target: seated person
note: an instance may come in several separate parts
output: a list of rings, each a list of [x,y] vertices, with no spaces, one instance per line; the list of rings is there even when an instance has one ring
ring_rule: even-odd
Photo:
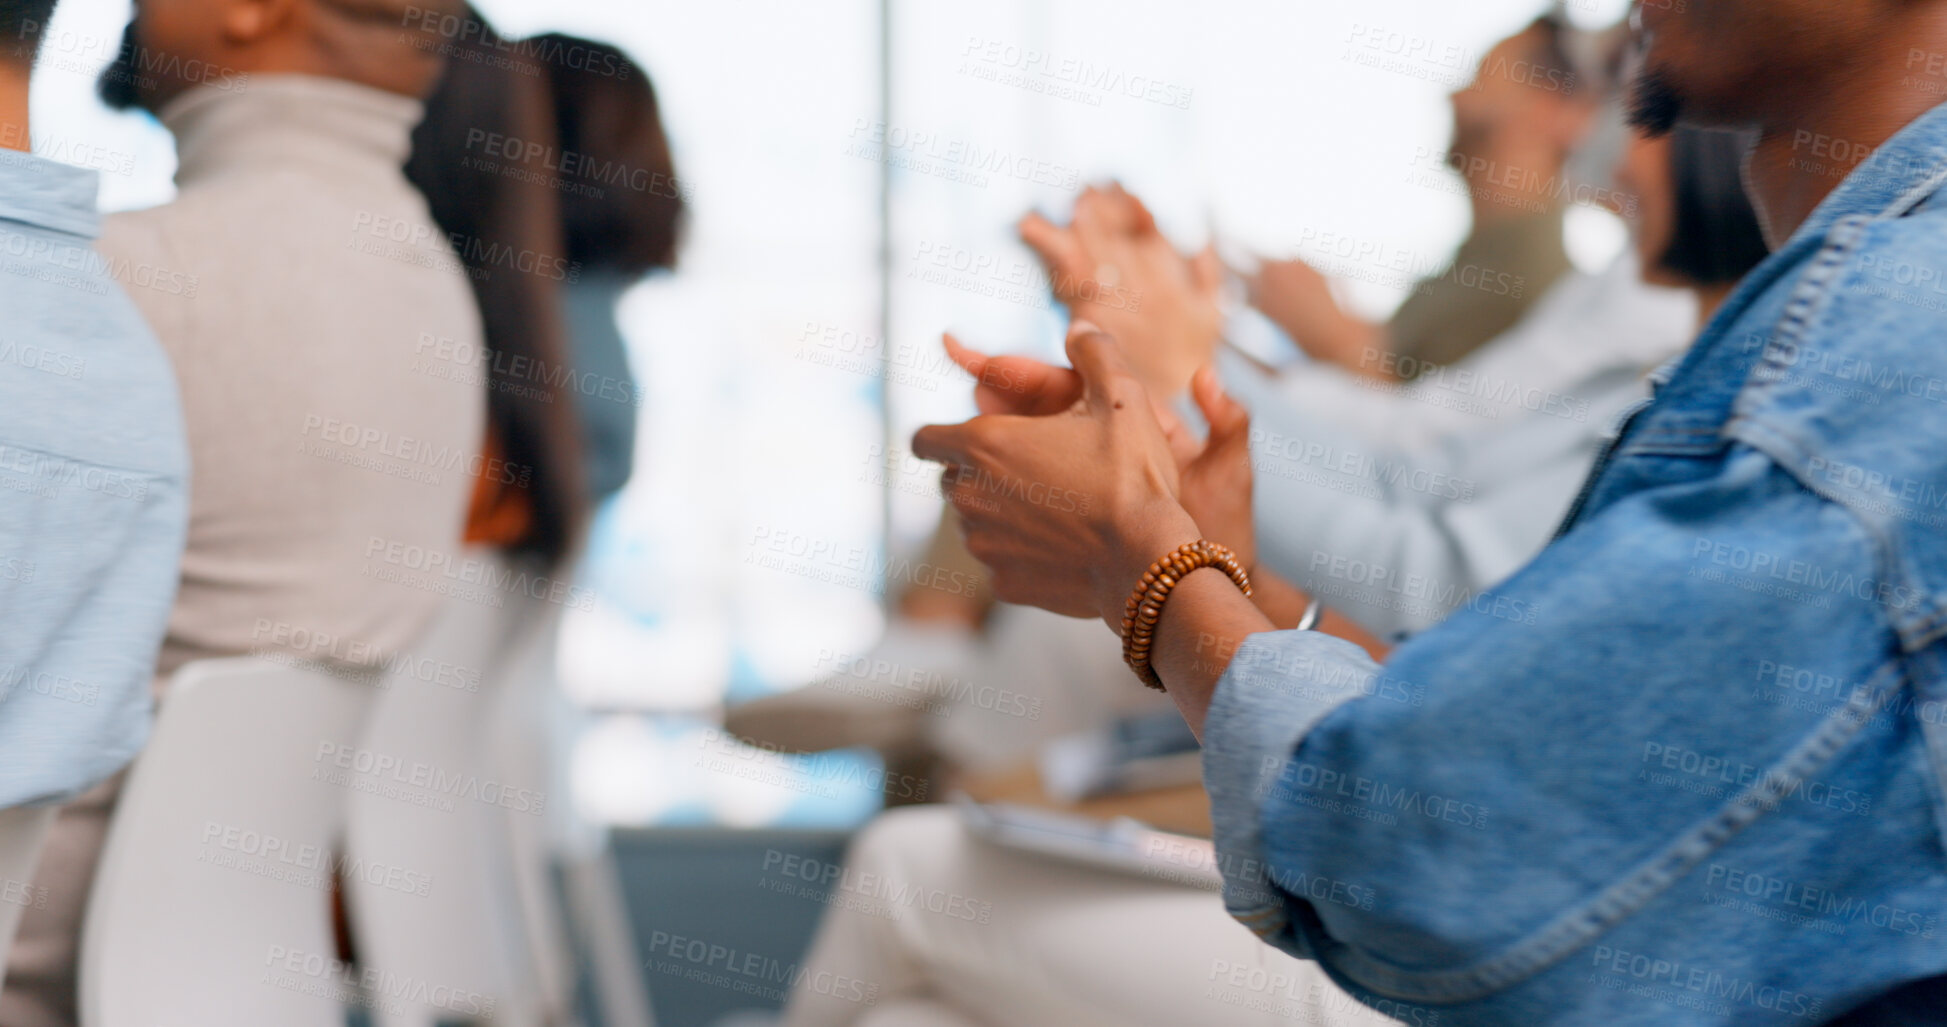
[[[540,164],[560,149],[554,140],[553,105],[537,48],[510,44],[469,7],[451,59],[414,132],[405,177],[420,190],[440,231],[455,241],[481,316],[484,347],[460,354],[456,386],[476,391],[483,377],[487,385],[486,453],[512,473],[479,475],[474,484],[462,543],[491,547],[552,568],[578,547],[588,510],[574,374],[567,332],[562,282],[577,273],[563,239],[560,192]],[[488,146],[494,139],[534,145],[541,156],[532,169]],[[531,271],[506,263],[504,253],[537,255]],[[450,543],[443,549],[457,564],[460,548]]]
[[[1825,928],[1724,886],[1726,873],[1846,895],[1855,907],[1906,911],[1909,926],[1947,914],[1942,819],[1940,617],[1947,552],[1932,498],[1947,490],[1946,413],[1929,383],[1947,380],[1947,311],[1888,271],[1947,262],[1947,110],[1892,75],[1857,75],[1947,44],[1947,2],[1834,5],[1728,0],[1715,6],[1639,6],[1646,53],[1636,117],[1655,135],[1684,122],[1755,127],[1747,177],[1773,255],[1748,275],[1654,396],[1622,426],[1556,540],[1502,587],[1509,602],[1547,611],[1531,623],[1468,607],[1377,660],[1269,610],[1180,499],[1195,487],[1119,345],[1083,323],[1068,338],[1074,373],[1032,403],[1062,416],[997,416],[920,430],[913,451],[947,467],[946,489],[1002,599],[1099,619],[1123,640],[1136,675],[1164,688],[1202,744],[1227,910],[1245,927],[1376,1009],[1422,1008],[1446,1023],[1934,1024],[1947,1000],[1947,948],[1902,931],[1855,925],[1836,959]],[[955,484],[990,479],[1055,482],[1103,501],[1083,515]],[[1806,168],[1793,151],[1805,134],[1848,133],[1858,150],[1839,167]],[[1766,667],[1849,684],[1825,701],[1801,699]],[[1357,883],[1373,901],[1337,902],[1318,882]],[[1235,419],[1220,417],[1215,446],[1234,445]],[[1197,496],[1238,515],[1243,495]],[[1054,976],[1042,964],[1000,993]]]
[[[1446,266],[1420,283],[1387,323],[1374,324],[1344,310],[1333,297],[1326,277],[1301,259],[1265,261],[1248,277],[1252,302],[1313,359],[1379,380],[1411,377],[1423,368],[1456,363],[1513,328],[1571,267],[1564,243],[1564,182],[1571,156],[1591,130],[1605,89],[1570,56],[1577,33],[1554,14],[1541,17],[1487,51],[1474,81],[1452,93],[1453,136],[1445,161],[1464,181],[1472,218],[1472,230]],[[1491,291],[1475,287],[1474,273],[1502,276],[1519,287]],[[1415,169],[1431,179],[1434,169]]]
[[[1096,1021],[1144,1024],[1256,1022],[1254,1014],[1220,996],[1270,998],[1292,1009],[1285,1015],[1328,1023],[1374,1022],[1372,1015],[1338,990],[1311,964],[1291,958],[1240,932],[1209,893],[1051,864],[1038,857],[997,849],[970,837],[953,809],[890,812],[855,841],[849,858],[852,874],[880,874],[895,887],[932,889],[978,897],[994,906],[989,923],[920,916],[902,924],[836,906],[827,913],[810,965],[883,984],[893,997],[947,1008],[947,1015],[975,1018],[1005,1003],[1004,1023],[1029,1025]],[[1696,292],[1700,306],[1713,311],[1765,249],[1756,218],[1740,187],[1738,141],[1730,134],[1680,128],[1670,140],[1636,136],[1618,172],[1642,198],[1634,239],[1647,277]],[[1216,461],[1184,463],[1183,497],[1250,490],[1252,470],[1242,412],[1214,393],[1214,375],[1199,375],[1199,401],[1212,423]],[[840,1002],[802,990],[793,999],[792,1027],[873,1022]],[[1537,415],[1530,430],[1575,440],[1573,460],[1585,474],[1598,426]],[[1205,534],[1249,557],[1250,525],[1225,526],[1216,510],[1192,509]],[[1271,996],[1226,982],[1233,967],[1287,981]],[[1552,509],[1564,506],[1575,483],[1541,471],[1537,478],[1556,487],[1547,500]],[[1322,892],[1358,904],[1366,894],[1351,881],[1327,881]],[[1257,531],[1268,536],[1280,530],[1260,500]],[[1100,654],[1113,653],[1097,626],[1084,621]],[[1252,574],[1259,591],[1280,588],[1275,575]],[[1517,461],[1501,473],[1513,483],[1530,467]],[[1140,932],[1115,928],[1125,913],[1144,925]],[[1545,526],[1532,531],[1527,553],[1542,545]],[[1006,394],[995,393],[982,409],[999,411]],[[1008,380],[1024,380],[1029,372],[1009,367]],[[1403,1007],[1390,1014],[1413,1023]],[[1303,502],[1330,503],[1327,494]]]
[[[546,66],[558,147],[588,159],[601,179],[559,193],[566,257],[580,269],[580,275],[563,286],[571,355],[581,389],[577,399],[591,504],[598,504],[621,491],[632,473],[641,390],[630,368],[626,346],[617,322],[617,306],[623,294],[652,271],[674,269],[686,210],[686,183],[679,180],[649,73],[611,44],[550,33],[533,39],[539,53],[553,57]]]
[[[137,4],[119,60],[102,75],[103,94],[113,105],[153,110],[178,142],[177,197],[162,207],[108,217],[99,245],[111,268],[140,276],[132,296],[174,364],[189,442],[191,516],[177,596],[154,675],[158,691],[190,660],[250,654],[322,662],[358,672],[409,653],[444,599],[394,554],[446,550],[459,535],[476,473],[496,473],[479,457],[485,399],[480,388],[456,388],[442,353],[480,348],[480,318],[452,248],[401,171],[415,124],[442,65],[396,0],[303,0],[272,11],[254,0],[145,0]],[[35,883],[48,900],[27,912],[7,966],[0,1018],[8,1027],[74,1024],[77,939],[88,888],[119,786],[113,779],[62,809]],[[232,79],[188,77],[213,66],[249,74],[247,89]]]
[[[0,342],[0,624],[0,826],[42,832],[56,807],[120,770],[139,750],[149,729],[151,676],[175,589],[186,524],[188,464],[175,380],[167,358],[132,303],[91,247],[98,227],[98,174],[27,153],[29,75],[56,0],[0,2],[0,163],[0,301],[8,324]],[[0,947],[9,944],[19,902],[0,905]],[[32,864],[0,868],[0,879],[23,882]]]

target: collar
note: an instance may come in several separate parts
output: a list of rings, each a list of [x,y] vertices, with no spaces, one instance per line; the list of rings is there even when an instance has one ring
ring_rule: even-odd
[[[398,171],[411,153],[411,133],[423,115],[423,106],[418,100],[344,80],[306,75],[281,74],[250,77],[247,87],[236,82],[209,83],[191,89],[164,106],[158,117],[176,138],[179,163],[176,180],[179,187],[240,165],[314,160],[332,172],[342,171],[350,161]]]
[[[20,151],[0,150],[0,219],[63,232],[89,239],[96,237],[101,220],[96,206],[99,178],[97,171],[76,167]]]

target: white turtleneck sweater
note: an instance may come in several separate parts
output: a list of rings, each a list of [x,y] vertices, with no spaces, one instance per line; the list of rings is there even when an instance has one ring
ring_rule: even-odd
[[[478,312],[460,264],[401,170],[422,106],[405,97],[333,79],[253,75],[247,90],[202,86],[173,100],[160,115],[179,143],[178,198],[166,206],[107,218],[98,245],[171,356],[180,384],[191,458],[191,515],[180,585],[158,668],[159,682],[190,659],[247,653],[284,653],[365,666],[408,651],[452,581],[423,565],[425,554],[456,554],[484,434],[484,386],[450,357],[480,352]]]

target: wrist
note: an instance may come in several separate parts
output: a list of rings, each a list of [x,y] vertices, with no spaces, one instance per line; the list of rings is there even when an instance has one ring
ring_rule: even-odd
[[[1132,525],[1117,547],[1118,557],[1098,584],[1096,600],[1099,615],[1114,630],[1120,633],[1127,600],[1153,562],[1184,544],[1203,537],[1194,520],[1180,506],[1170,504]]]

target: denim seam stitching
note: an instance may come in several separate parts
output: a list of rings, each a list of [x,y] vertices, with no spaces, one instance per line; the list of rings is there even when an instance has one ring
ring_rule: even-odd
[[[1441,971],[1402,970],[1343,943],[1321,948],[1320,959],[1329,958],[1336,969],[1372,992],[1394,998],[1432,1002],[1463,1002],[1481,999],[1519,983],[1554,964],[1643,907],[1711,853],[1765,814],[1767,800],[1775,806],[1787,795],[1828,762],[1881,709],[1895,689],[1880,687],[1866,690],[1873,696],[1864,701],[1858,692],[1749,787],[1601,893],[1569,911],[1503,955],[1466,968]],[[1898,660],[1889,660],[1873,674],[1875,684],[1889,672],[1903,680]]]

